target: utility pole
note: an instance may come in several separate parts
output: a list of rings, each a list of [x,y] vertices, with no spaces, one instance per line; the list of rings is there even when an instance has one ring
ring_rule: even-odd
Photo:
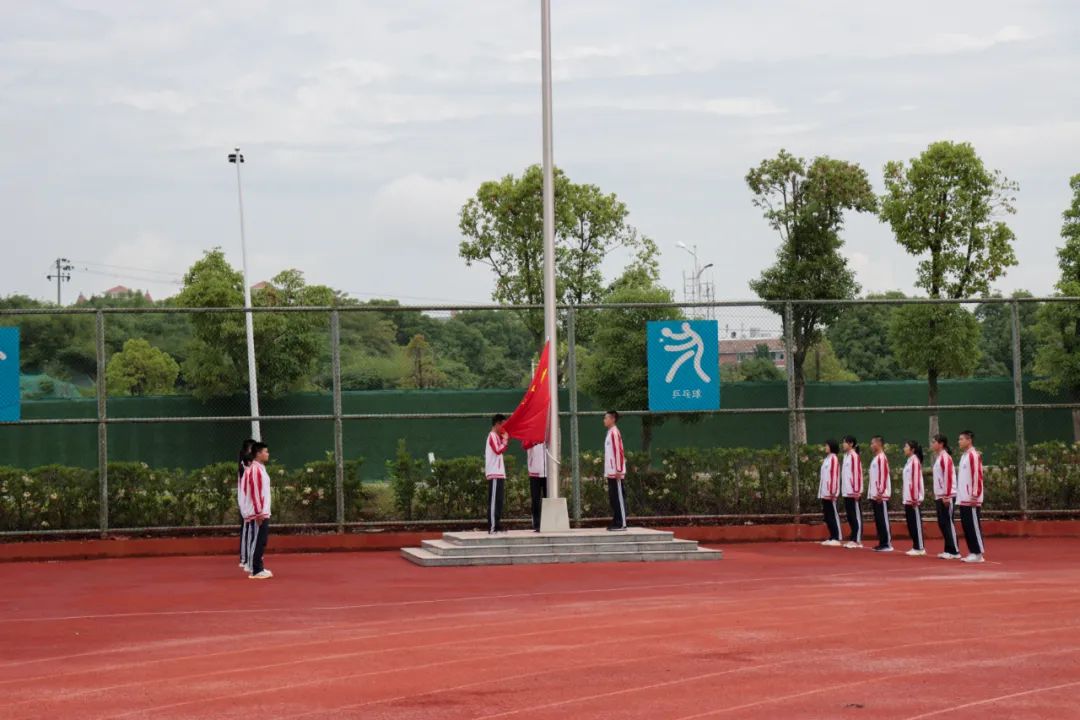
[[[62,306],[62,298],[61,294],[62,282],[71,280],[70,270],[74,269],[70,261],[66,258],[57,258],[54,263],[56,268],[55,273],[51,273],[46,276],[50,281],[55,279],[57,286],[57,306]]]

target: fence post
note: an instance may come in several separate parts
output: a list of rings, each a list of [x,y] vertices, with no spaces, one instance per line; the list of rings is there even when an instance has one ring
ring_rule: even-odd
[[[96,336],[96,381],[98,452],[99,498],[99,527],[102,537],[107,535],[109,527],[109,502],[107,460],[107,397],[104,313],[99,308],[95,314]]]
[[[569,397],[570,427],[570,444],[572,487],[572,515],[575,526],[580,526],[581,516],[580,440],[579,436],[578,393],[576,371],[576,309],[572,306],[568,309],[567,318],[567,342],[568,346],[567,361],[567,373]]]
[[[1026,519],[1028,511],[1027,482],[1026,475],[1026,445],[1024,421],[1022,364],[1018,302],[1014,300],[1010,303],[1012,334],[1012,349],[1013,379],[1015,411],[1015,433],[1017,449],[1017,473],[1018,493],[1021,516]]]
[[[339,534],[345,533],[344,498],[344,472],[341,373],[340,340],[340,315],[338,310],[334,308],[331,312],[332,376],[332,383],[334,430],[335,484],[336,518]]]
[[[785,363],[787,382],[788,430],[789,458],[789,473],[791,478],[792,508],[795,523],[799,523],[800,505],[797,430],[796,398],[794,382],[794,368],[793,357],[794,351],[793,318],[793,304],[789,301],[784,304],[784,329]]]

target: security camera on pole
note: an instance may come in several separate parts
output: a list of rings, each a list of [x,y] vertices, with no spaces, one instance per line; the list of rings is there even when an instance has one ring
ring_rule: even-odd
[[[240,167],[244,162],[244,157],[240,152],[240,148],[236,147],[233,153],[228,154],[228,161],[236,165],[240,224],[240,233],[242,257],[242,270],[244,289],[244,300],[249,382],[250,412],[252,417],[251,426],[251,437],[256,440],[261,440],[261,430],[258,418],[259,414],[259,407],[256,370],[251,293],[251,285],[249,281],[246,248]]]

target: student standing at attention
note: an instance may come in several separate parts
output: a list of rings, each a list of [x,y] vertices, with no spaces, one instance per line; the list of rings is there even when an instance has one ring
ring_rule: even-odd
[[[909,535],[912,539],[913,547],[906,554],[910,556],[922,556],[926,555],[923,539],[921,511],[920,507],[925,495],[924,481],[922,471],[923,452],[920,444],[913,440],[908,440],[904,446],[904,452],[907,459],[902,475],[903,489],[902,496]]]
[[[931,447],[935,453],[933,469],[934,494],[938,525],[944,540],[944,551],[938,555],[939,559],[960,559],[954,520],[956,504],[956,482],[954,465],[947,437],[942,434],[936,434],[932,440]]]
[[[254,524],[244,519],[245,513],[245,499],[243,485],[245,471],[250,461],[251,448],[256,443],[254,439],[248,438],[243,442],[238,461],[237,501],[242,521],[241,528],[240,553],[240,561],[239,566],[250,574],[251,570],[250,563],[250,552],[254,539]]]
[[[616,410],[608,410],[604,416],[604,424],[607,429],[607,433],[605,441],[605,477],[608,481],[609,497],[613,517],[612,522],[607,529],[611,531],[621,531],[626,529],[626,509],[623,482],[625,475],[625,454],[621,434],[617,426],[619,415]]]
[[[820,544],[827,546],[841,547],[841,534],[840,521],[837,508],[837,499],[840,494],[840,462],[837,456],[838,452],[838,443],[834,440],[830,439],[825,442],[825,456],[821,465],[818,497],[821,501],[824,520],[829,532],[829,538]]]
[[[961,560],[968,563],[984,563],[984,547],[982,538],[980,513],[984,498],[984,476],[981,455],[973,445],[973,433],[969,430],[959,433],[958,444],[962,454],[959,467],[957,487],[957,502],[960,508],[962,526],[969,554]]]
[[[268,445],[257,441],[252,447],[250,455],[251,460],[245,472],[245,491],[250,498],[250,520],[256,528],[255,538],[250,557],[251,572],[249,579],[271,579],[274,575],[264,567],[263,559],[268,540],[269,522],[271,515],[271,494],[270,477],[264,465],[269,461]]]
[[[888,501],[891,494],[891,481],[888,462],[885,452],[883,437],[878,435],[871,438],[871,449],[875,453],[870,465],[869,484],[869,496],[871,501],[875,522],[878,541],[878,545],[873,548],[875,552],[892,552],[891,533],[888,516]]]
[[[861,499],[863,482],[862,467],[858,452],[857,442],[855,436],[847,435],[841,440],[845,454],[843,460],[841,470],[841,488],[844,499],[846,517],[850,530],[849,541],[843,546],[850,549],[862,547],[862,532]]]
[[[534,533],[540,531],[542,500],[547,497],[547,474],[546,469],[547,453],[545,443],[538,443],[526,447],[527,459],[527,465],[530,481],[530,486],[532,521]]]
[[[506,418],[503,414],[496,414],[492,419],[491,429],[487,438],[485,449],[485,471],[486,477],[489,482],[488,513],[489,533],[504,532],[501,523],[501,515],[504,503],[506,474],[505,469],[504,454],[509,444],[508,435],[503,428]]]

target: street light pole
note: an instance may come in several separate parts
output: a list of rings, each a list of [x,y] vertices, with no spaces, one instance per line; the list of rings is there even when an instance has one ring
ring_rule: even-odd
[[[550,394],[547,440],[547,497],[542,504],[541,531],[558,531],[569,530],[569,521],[565,498],[559,498],[560,445],[558,380],[554,224],[554,205],[551,52],[550,0],[541,0],[542,120],[543,146],[543,193],[544,287],[544,310],[545,332],[548,342],[548,378]]]
[[[241,174],[241,166],[244,162],[244,156],[240,153],[240,148],[236,147],[234,152],[228,155],[229,162],[236,165],[242,259],[242,269],[244,289],[245,324],[246,332],[249,385],[250,411],[252,417],[251,426],[251,437],[256,440],[261,440],[261,431],[259,417],[259,407],[256,368],[251,290],[248,272],[242,193]]]
[[[693,258],[693,274],[690,286],[690,302],[698,302],[700,298],[700,276],[704,269],[699,267],[698,257],[696,245],[689,247],[681,241],[676,243],[676,247],[682,249],[690,254]]]

